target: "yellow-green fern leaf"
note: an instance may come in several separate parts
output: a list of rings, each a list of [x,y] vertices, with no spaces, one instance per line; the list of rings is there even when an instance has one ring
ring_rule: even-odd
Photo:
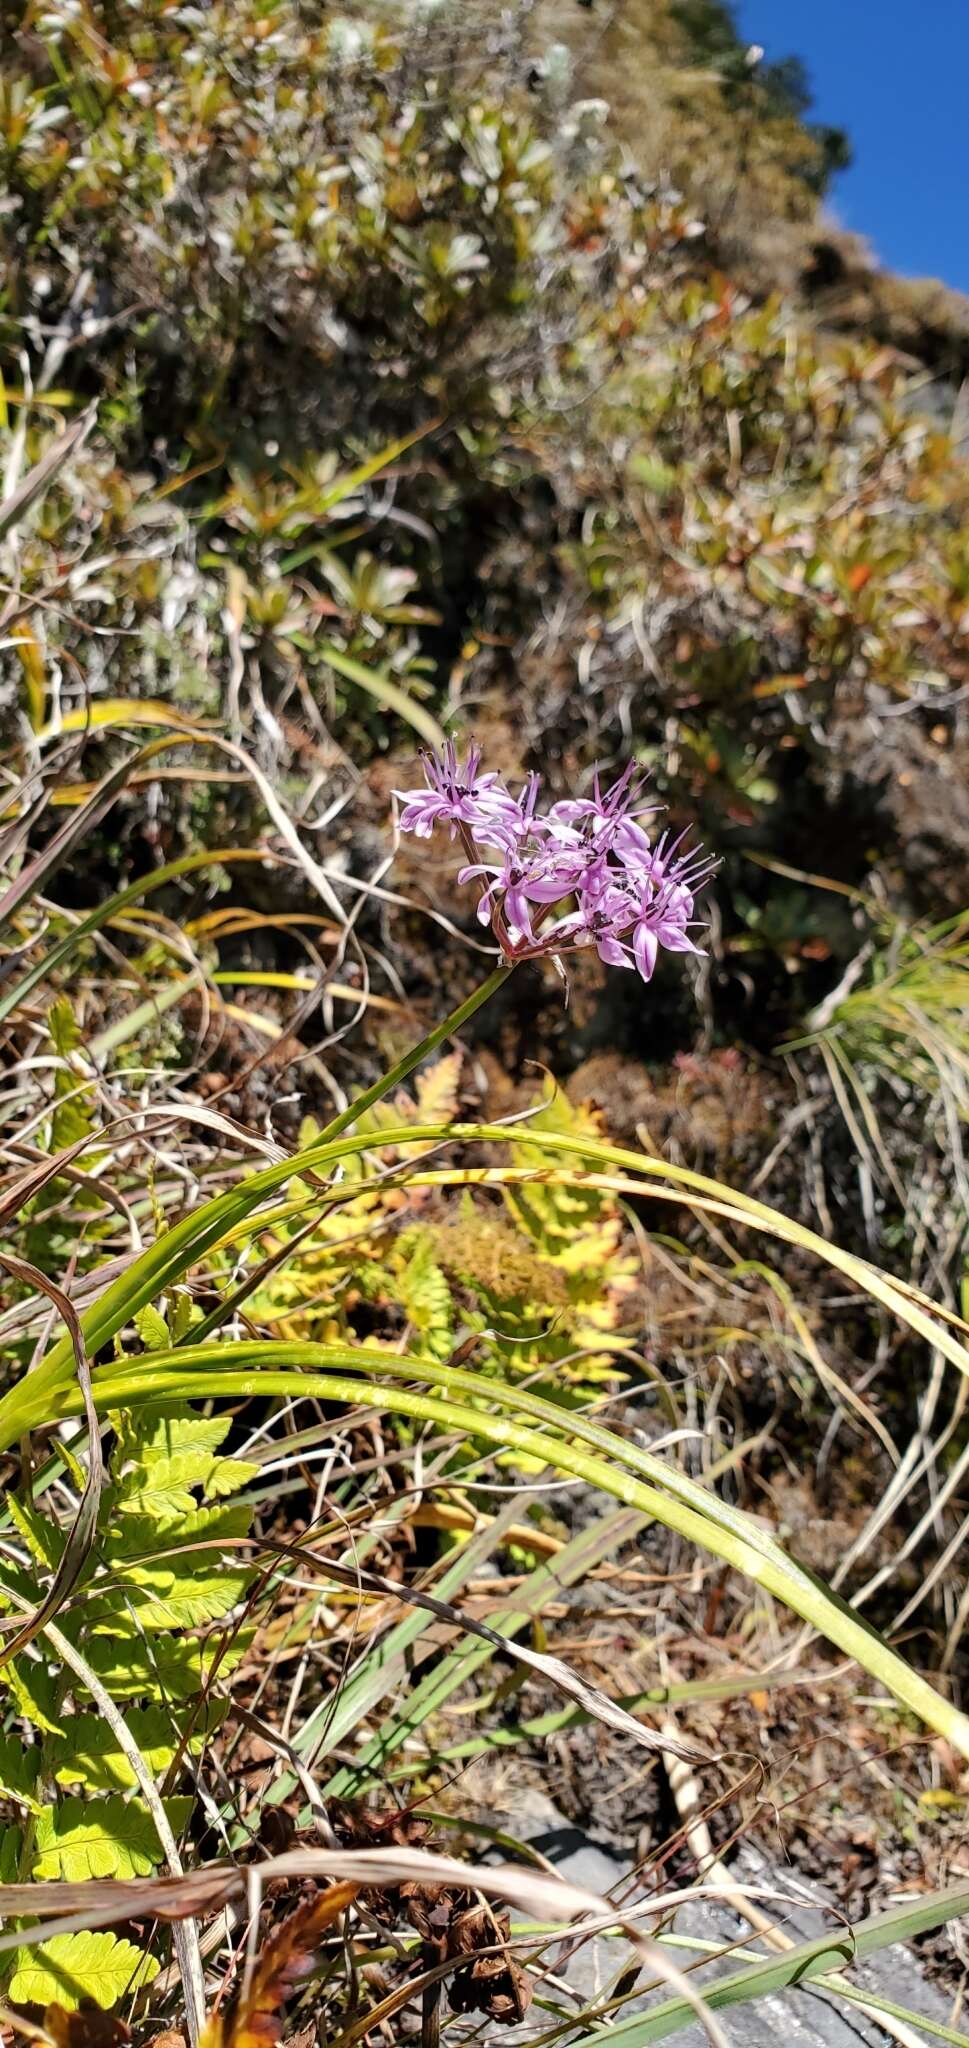
[[[210,1499],[219,1499],[239,1491],[259,1475],[261,1467],[256,1463],[239,1458],[226,1458],[215,1460],[204,1483],[204,1493]],[[249,1510],[243,1510],[248,1518]]]
[[[8,1996],[16,2002],[34,2004],[43,2007],[54,2001],[73,2011],[86,1998],[106,2009],[115,2006],[126,1994],[152,1981],[161,1966],[155,1959],[144,1954],[130,1942],[106,1932],[84,1931],[54,1937],[37,1947],[15,1950],[13,1972],[8,1987]]]
[[[163,1416],[156,1414],[125,1420],[124,1468],[113,1490],[112,1507],[118,1514],[148,1517],[165,1524],[191,1514],[197,1505],[192,1489],[204,1487],[218,1461],[215,1455],[229,1428],[227,1417]]]
[[[210,1564],[204,1572],[185,1572],[185,1560],[179,1558],[173,1567],[136,1563],[124,1567],[116,1589],[88,1609],[90,1624],[95,1633],[120,1634],[123,1616],[130,1616],[130,1626],[137,1632],[144,1631],[193,1629],[225,1616],[240,1601],[253,1575],[247,1569]]]
[[[162,1851],[152,1816],[141,1802],[110,1795],[93,1801],[70,1796],[55,1806],[42,1807],[36,1818],[32,1875],[37,1880],[80,1881],[97,1878],[127,1879],[151,1874],[161,1861]],[[194,1802],[191,1797],[166,1800],[165,1809],[176,1834],[188,1823]]]
[[[226,1679],[242,1660],[252,1642],[252,1628],[235,1630],[227,1644],[219,1631],[211,1641],[169,1638],[163,1634],[144,1640],[120,1632],[126,1611],[119,1609],[117,1634],[110,1633],[105,1623],[103,1635],[93,1635],[85,1645],[86,1662],[116,1700],[143,1699],[180,1702],[191,1698],[214,1682]]]
[[[43,1567],[52,1571],[56,1569],[61,1560],[66,1543],[66,1535],[57,1524],[31,1504],[27,1504],[11,1493],[6,1496],[6,1506],[12,1521],[35,1561]]]
[[[190,1510],[176,1520],[156,1521],[149,1515],[131,1514],[117,1520],[105,1533],[103,1541],[105,1560],[113,1566],[131,1559],[131,1565],[143,1561],[151,1565],[167,1550],[181,1551],[184,1546],[204,1543],[209,1546],[218,1539],[229,1541],[247,1536],[251,1520],[250,1510],[245,1503],[197,1506],[190,1495]],[[189,1550],[171,1568],[189,1584],[193,1575],[209,1578],[212,1571],[211,1551],[194,1554]],[[113,1587],[98,1606],[99,1614],[114,1610]],[[243,1468],[244,1481],[249,1468]]]
[[[92,1791],[129,1791],[138,1784],[131,1763],[110,1725],[98,1713],[82,1713],[65,1722],[64,1755],[53,1763],[56,1782],[67,1785],[82,1784]],[[126,1726],[155,1779],[167,1771],[179,1748],[179,1732],[169,1707],[155,1705],[129,1709],[125,1716]],[[197,1754],[212,1731],[224,1718],[227,1702],[210,1699],[202,1713],[194,1718],[185,1746],[189,1754]]]
[[[57,1686],[47,1670],[27,1653],[0,1669],[0,1684],[6,1686],[19,1713],[34,1727],[45,1733],[57,1734],[62,1731],[57,1716]]]
[[[418,1079],[416,1086],[416,1117],[420,1123],[435,1123],[449,1121],[454,1117],[457,1108],[462,1062],[462,1052],[456,1051],[441,1058]]]
[[[38,1812],[40,1807],[35,1795],[40,1753],[40,1747],[27,1747],[15,1734],[0,1737],[0,1794],[16,1801],[31,1811]]]

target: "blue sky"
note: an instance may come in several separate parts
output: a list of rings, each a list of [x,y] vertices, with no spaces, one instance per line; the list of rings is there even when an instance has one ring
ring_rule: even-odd
[[[814,118],[846,127],[854,144],[854,166],[834,181],[829,200],[842,224],[867,236],[885,265],[908,275],[936,276],[969,293],[969,0],[924,0],[917,8],[908,0],[738,0],[735,13],[743,36],[764,46],[768,59],[795,53],[804,60],[814,89]]]

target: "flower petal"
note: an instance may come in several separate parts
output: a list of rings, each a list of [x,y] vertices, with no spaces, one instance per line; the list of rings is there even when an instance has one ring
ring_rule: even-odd
[[[644,982],[649,982],[655,969],[659,948],[659,942],[655,933],[644,923],[640,923],[636,928],[632,941],[635,964]]]

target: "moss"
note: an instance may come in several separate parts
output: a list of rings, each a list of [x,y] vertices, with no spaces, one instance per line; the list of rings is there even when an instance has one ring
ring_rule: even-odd
[[[489,1216],[478,1212],[446,1222],[436,1233],[437,1256],[444,1268],[495,1305],[540,1308],[550,1311],[566,1308],[569,1299],[565,1276],[548,1261],[537,1256],[521,1233],[500,1215]]]

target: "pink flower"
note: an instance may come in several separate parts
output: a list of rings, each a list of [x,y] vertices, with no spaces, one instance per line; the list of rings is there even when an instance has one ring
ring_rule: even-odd
[[[644,893],[632,928],[631,945],[634,963],[644,981],[648,981],[654,972],[660,947],[669,951],[696,953],[702,951],[689,936],[689,926],[693,919],[694,898],[683,883],[673,882],[651,895]]]
[[[644,779],[635,775],[634,766],[631,762],[609,790],[603,794],[597,770],[594,779],[592,797],[560,800],[553,805],[549,813],[549,826],[552,831],[570,830],[595,845],[599,852],[612,851],[623,861],[634,863],[650,855],[650,843],[647,833],[637,821],[638,817],[653,814],[658,807],[639,803]]]
[[[463,768],[459,762],[453,741],[447,741],[440,758],[428,752],[421,753],[427,788],[418,792],[394,791],[404,806],[400,818],[401,829],[429,839],[436,824],[450,824],[452,840],[461,826],[465,826],[475,838],[498,844],[506,834],[515,830],[520,811],[492,771],[480,776],[481,749],[472,744]]]
[[[426,790],[402,794],[401,828],[427,838],[440,822],[485,856],[460,868],[458,882],[481,884],[476,915],[482,923],[491,925],[499,945],[508,958],[534,957],[593,947],[605,963],[637,971],[645,982],[651,978],[661,949],[681,953],[700,951],[691,935],[696,894],[717,866],[701,849],[682,851],[685,835],[662,834],[654,845],[641,821],[654,807],[641,803],[643,784],[631,764],[605,792],[596,773],[591,796],[560,800],[543,815],[538,809],[540,778],[532,773],[515,800],[495,774],[480,775],[481,750],[472,745],[463,769],[449,741],[440,757],[424,755]],[[574,905],[549,923],[549,911],[570,902]]]

